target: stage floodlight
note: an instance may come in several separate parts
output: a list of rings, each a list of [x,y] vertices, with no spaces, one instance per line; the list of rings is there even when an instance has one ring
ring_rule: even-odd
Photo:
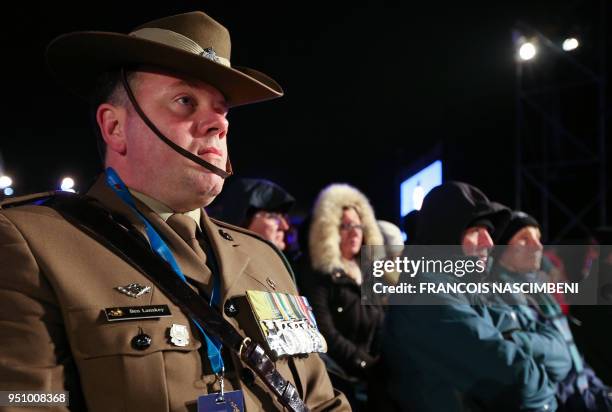
[[[73,181],[75,180],[70,177],[66,177],[62,179],[62,180],[60,188],[62,191],[74,192],[74,188],[75,182]]]
[[[536,55],[537,53],[537,49],[534,43],[530,42],[524,42],[519,48],[519,56],[521,60],[526,61],[533,59]]]
[[[9,187],[12,186],[12,180],[9,176],[3,175],[4,176],[0,176],[0,189],[4,189]]]
[[[579,46],[579,41],[575,38],[571,37],[573,38],[568,38],[563,41],[562,46],[563,50],[566,51],[571,51],[577,49]]]

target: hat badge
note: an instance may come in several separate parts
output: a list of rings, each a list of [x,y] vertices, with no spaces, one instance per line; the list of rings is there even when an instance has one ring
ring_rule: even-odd
[[[220,59],[217,57],[216,53],[212,47],[206,47],[200,54],[201,56],[210,60],[220,63]]]

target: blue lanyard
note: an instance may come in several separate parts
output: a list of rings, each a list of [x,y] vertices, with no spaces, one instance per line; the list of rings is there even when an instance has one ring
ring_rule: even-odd
[[[128,189],[113,168],[106,168],[106,180],[107,184],[139,217],[145,226],[146,232],[153,250],[168,263],[183,282],[188,283],[179,266],[167,245],[148,221],[138,210]],[[208,336],[198,322],[193,319],[191,319],[203,335],[205,339],[207,347],[207,353],[213,372],[216,374],[222,373],[224,369],[224,365],[221,353],[222,344],[217,338]],[[218,277],[214,277],[214,284],[211,298],[210,305],[214,305],[218,302],[220,293],[219,294],[220,284]]]

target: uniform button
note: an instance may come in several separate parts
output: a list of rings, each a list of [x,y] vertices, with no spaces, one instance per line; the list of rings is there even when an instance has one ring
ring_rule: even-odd
[[[233,241],[233,237],[228,233],[221,229],[219,229],[219,234],[225,239],[229,241]]]
[[[243,368],[240,373],[241,380],[248,386],[252,386],[254,384],[255,380],[255,376],[252,370],[251,370],[247,368]]]
[[[231,317],[235,317],[238,313],[239,312],[238,308],[231,299],[229,299],[225,302],[224,307],[224,312],[226,316]]]
[[[342,313],[343,311],[343,307],[338,307],[337,310],[337,312]]]
[[[132,338],[131,343],[132,347],[137,350],[145,350],[151,346],[152,340],[150,336],[144,333],[141,333]]]

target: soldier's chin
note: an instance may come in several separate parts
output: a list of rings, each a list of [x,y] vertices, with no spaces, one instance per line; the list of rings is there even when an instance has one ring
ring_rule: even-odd
[[[209,193],[210,196],[215,197],[219,195],[222,191],[224,183],[224,179],[216,175],[215,175],[211,177],[211,183]]]
[[[204,175],[200,175],[192,193],[197,199],[198,207],[209,205],[221,192],[224,184],[224,179],[212,173],[208,173]]]

